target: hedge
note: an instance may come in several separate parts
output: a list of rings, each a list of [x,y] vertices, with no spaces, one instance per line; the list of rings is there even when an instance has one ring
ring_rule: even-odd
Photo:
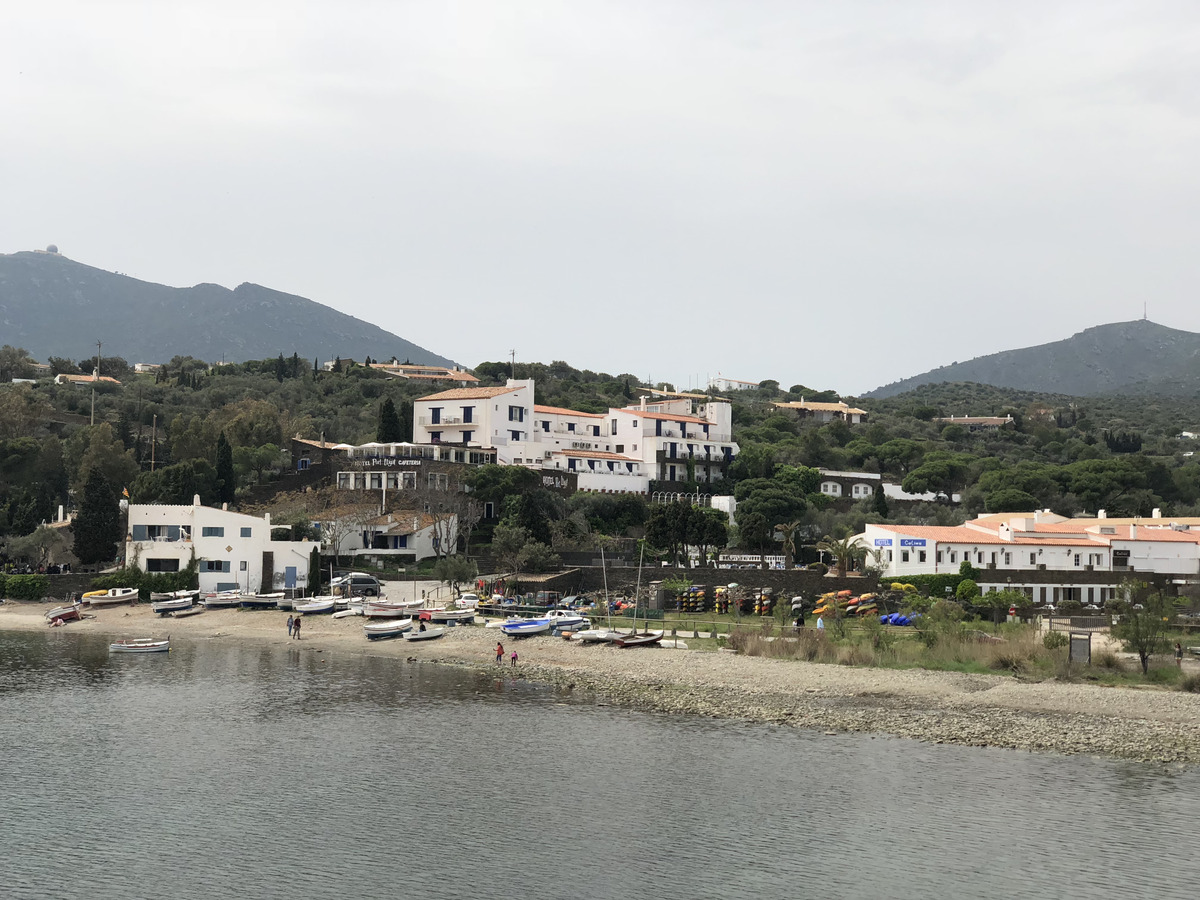
[[[935,599],[943,599],[949,596],[955,598],[958,586],[966,577],[958,573],[948,574],[930,574],[906,576],[904,581],[915,586],[920,593]]]
[[[0,595],[14,600],[33,601],[40,601],[48,595],[49,589],[49,578],[44,575],[5,575],[0,577]]]
[[[90,590],[108,590],[113,588],[128,587],[138,588],[140,600],[148,601],[151,592],[166,592],[194,589],[198,587],[198,577],[194,568],[190,566],[183,571],[168,573],[146,573],[137,568],[127,568],[96,577],[91,583]]]

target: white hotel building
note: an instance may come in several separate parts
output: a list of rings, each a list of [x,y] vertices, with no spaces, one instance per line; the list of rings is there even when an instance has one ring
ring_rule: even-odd
[[[1020,572],[1114,573],[1111,584],[1140,573],[1172,576],[1190,580],[1200,580],[1200,518],[1109,519],[1101,513],[1098,518],[1072,519],[1042,512],[988,515],[955,527],[868,524],[860,540],[870,553],[867,563],[883,567],[882,579],[902,579],[909,575],[958,572],[963,560],[981,570],[1004,570],[1004,585],[988,580],[992,589],[1009,586],[1026,590],[1045,585],[1044,581],[1023,581]],[[1095,595],[1096,579],[1090,576],[1074,586],[1069,579],[1060,585],[1080,592],[1084,599],[1105,600],[1109,594]]]
[[[607,413],[589,413],[534,404],[534,381],[509,379],[505,386],[454,389],[427,396],[414,402],[414,441],[421,444],[447,442],[495,449],[500,464],[522,465],[548,472],[574,473],[580,490],[645,493],[652,481],[683,482],[693,478],[698,482],[720,481],[739,448],[731,436],[730,402],[698,394],[652,392],[634,406],[609,409]]]

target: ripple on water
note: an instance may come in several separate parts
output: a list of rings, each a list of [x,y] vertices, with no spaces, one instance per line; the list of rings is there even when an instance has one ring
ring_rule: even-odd
[[[1000,897],[1186,896],[1192,868],[1159,848],[1195,844],[1200,777],[1117,762],[966,748],[643,713],[595,705],[497,675],[378,659],[328,660],[290,649],[185,643],[164,657],[110,658],[99,642],[80,635],[0,635],[0,744],[6,777],[0,781],[0,880],[9,896],[36,898],[454,897],[589,898]]]

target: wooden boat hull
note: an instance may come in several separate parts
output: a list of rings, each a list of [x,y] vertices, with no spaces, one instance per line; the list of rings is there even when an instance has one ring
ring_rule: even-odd
[[[90,592],[83,595],[83,599],[94,607],[138,602],[138,590],[134,588],[117,588],[102,592]]]
[[[467,609],[463,610],[434,610],[421,610],[418,617],[423,620],[438,623],[447,623],[451,622],[468,623],[473,622],[475,615],[474,610]]]
[[[389,602],[373,600],[368,600],[363,605],[363,615],[370,618],[395,618],[411,616],[418,611],[421,604],[420,601],[407,603],[399,602]]]
[[[238,606],[240,602],[240,594],[235,591],[231,592],[221,592],[205,595],[202,601],[204,606],[211,608],[226,608]]]
[[[334,610],[334,600],[331,598],[329,599],[294,603],[293,607],[296,612],[304,614],[331,614]]]
[[[109,652],[134,653],[144,653],[165,652],[169,651],[169,640],[132,639],[109,644]]]
[[[162,600],[152,603],[151,607],[153,612],[160,615],[164,615],[173,612],[181,611],[192,607],[194,601],[189,597],[187,598]]]
[[[68,621],[79,620],[81,617],[80,605],[76,604],[56,607],[46,612],[45,617],[52,622],[56,619],[60,620],[64,622]]]
[[[431,640],[442,637],[445,632],[445,627],[439,626],[434,628],[430,628],[423,631],[416,630],[405,632],[402,637],[407,641],[414,641]]]
[[[663,636],[662,632],[647,632],[620,636],[614,641],[615,645],[624,648],[655,645],[661,641]]]

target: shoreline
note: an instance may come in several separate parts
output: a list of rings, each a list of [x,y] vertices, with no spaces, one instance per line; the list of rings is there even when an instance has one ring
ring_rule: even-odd
[[[431,642],[367,641],[362,633],[363,618],[306,615],[299,642],[286,636],[286,611],[211,610],[183,619],[157,618],[146,604],[98,609],[85,619],[52,630],[43,615],[53,604],[0,604],[0,631],[67,631],[119,637],[170,636],[192,641],[234,640],[259,644],[287,643],[312,652],[436,663],[485,672],[503,669],[504,675],[584,693],[605,701],[665,713],[706,716],[835,732],[879,733],[933,743],[1109,757],[1162,764],[1200,762],[1200,695],[1150,688],[1118,688],[1086,683],[1022,682],[1012,677],[910,669],[859,668],[713,652],[649,648],[624,650],[607,646],[585,646],[546,636],[508,640],[496,630],[473,625],[448,628],[445,637]],[[519,653],[518,667],[494,664],[494,648],[498,640]]]

